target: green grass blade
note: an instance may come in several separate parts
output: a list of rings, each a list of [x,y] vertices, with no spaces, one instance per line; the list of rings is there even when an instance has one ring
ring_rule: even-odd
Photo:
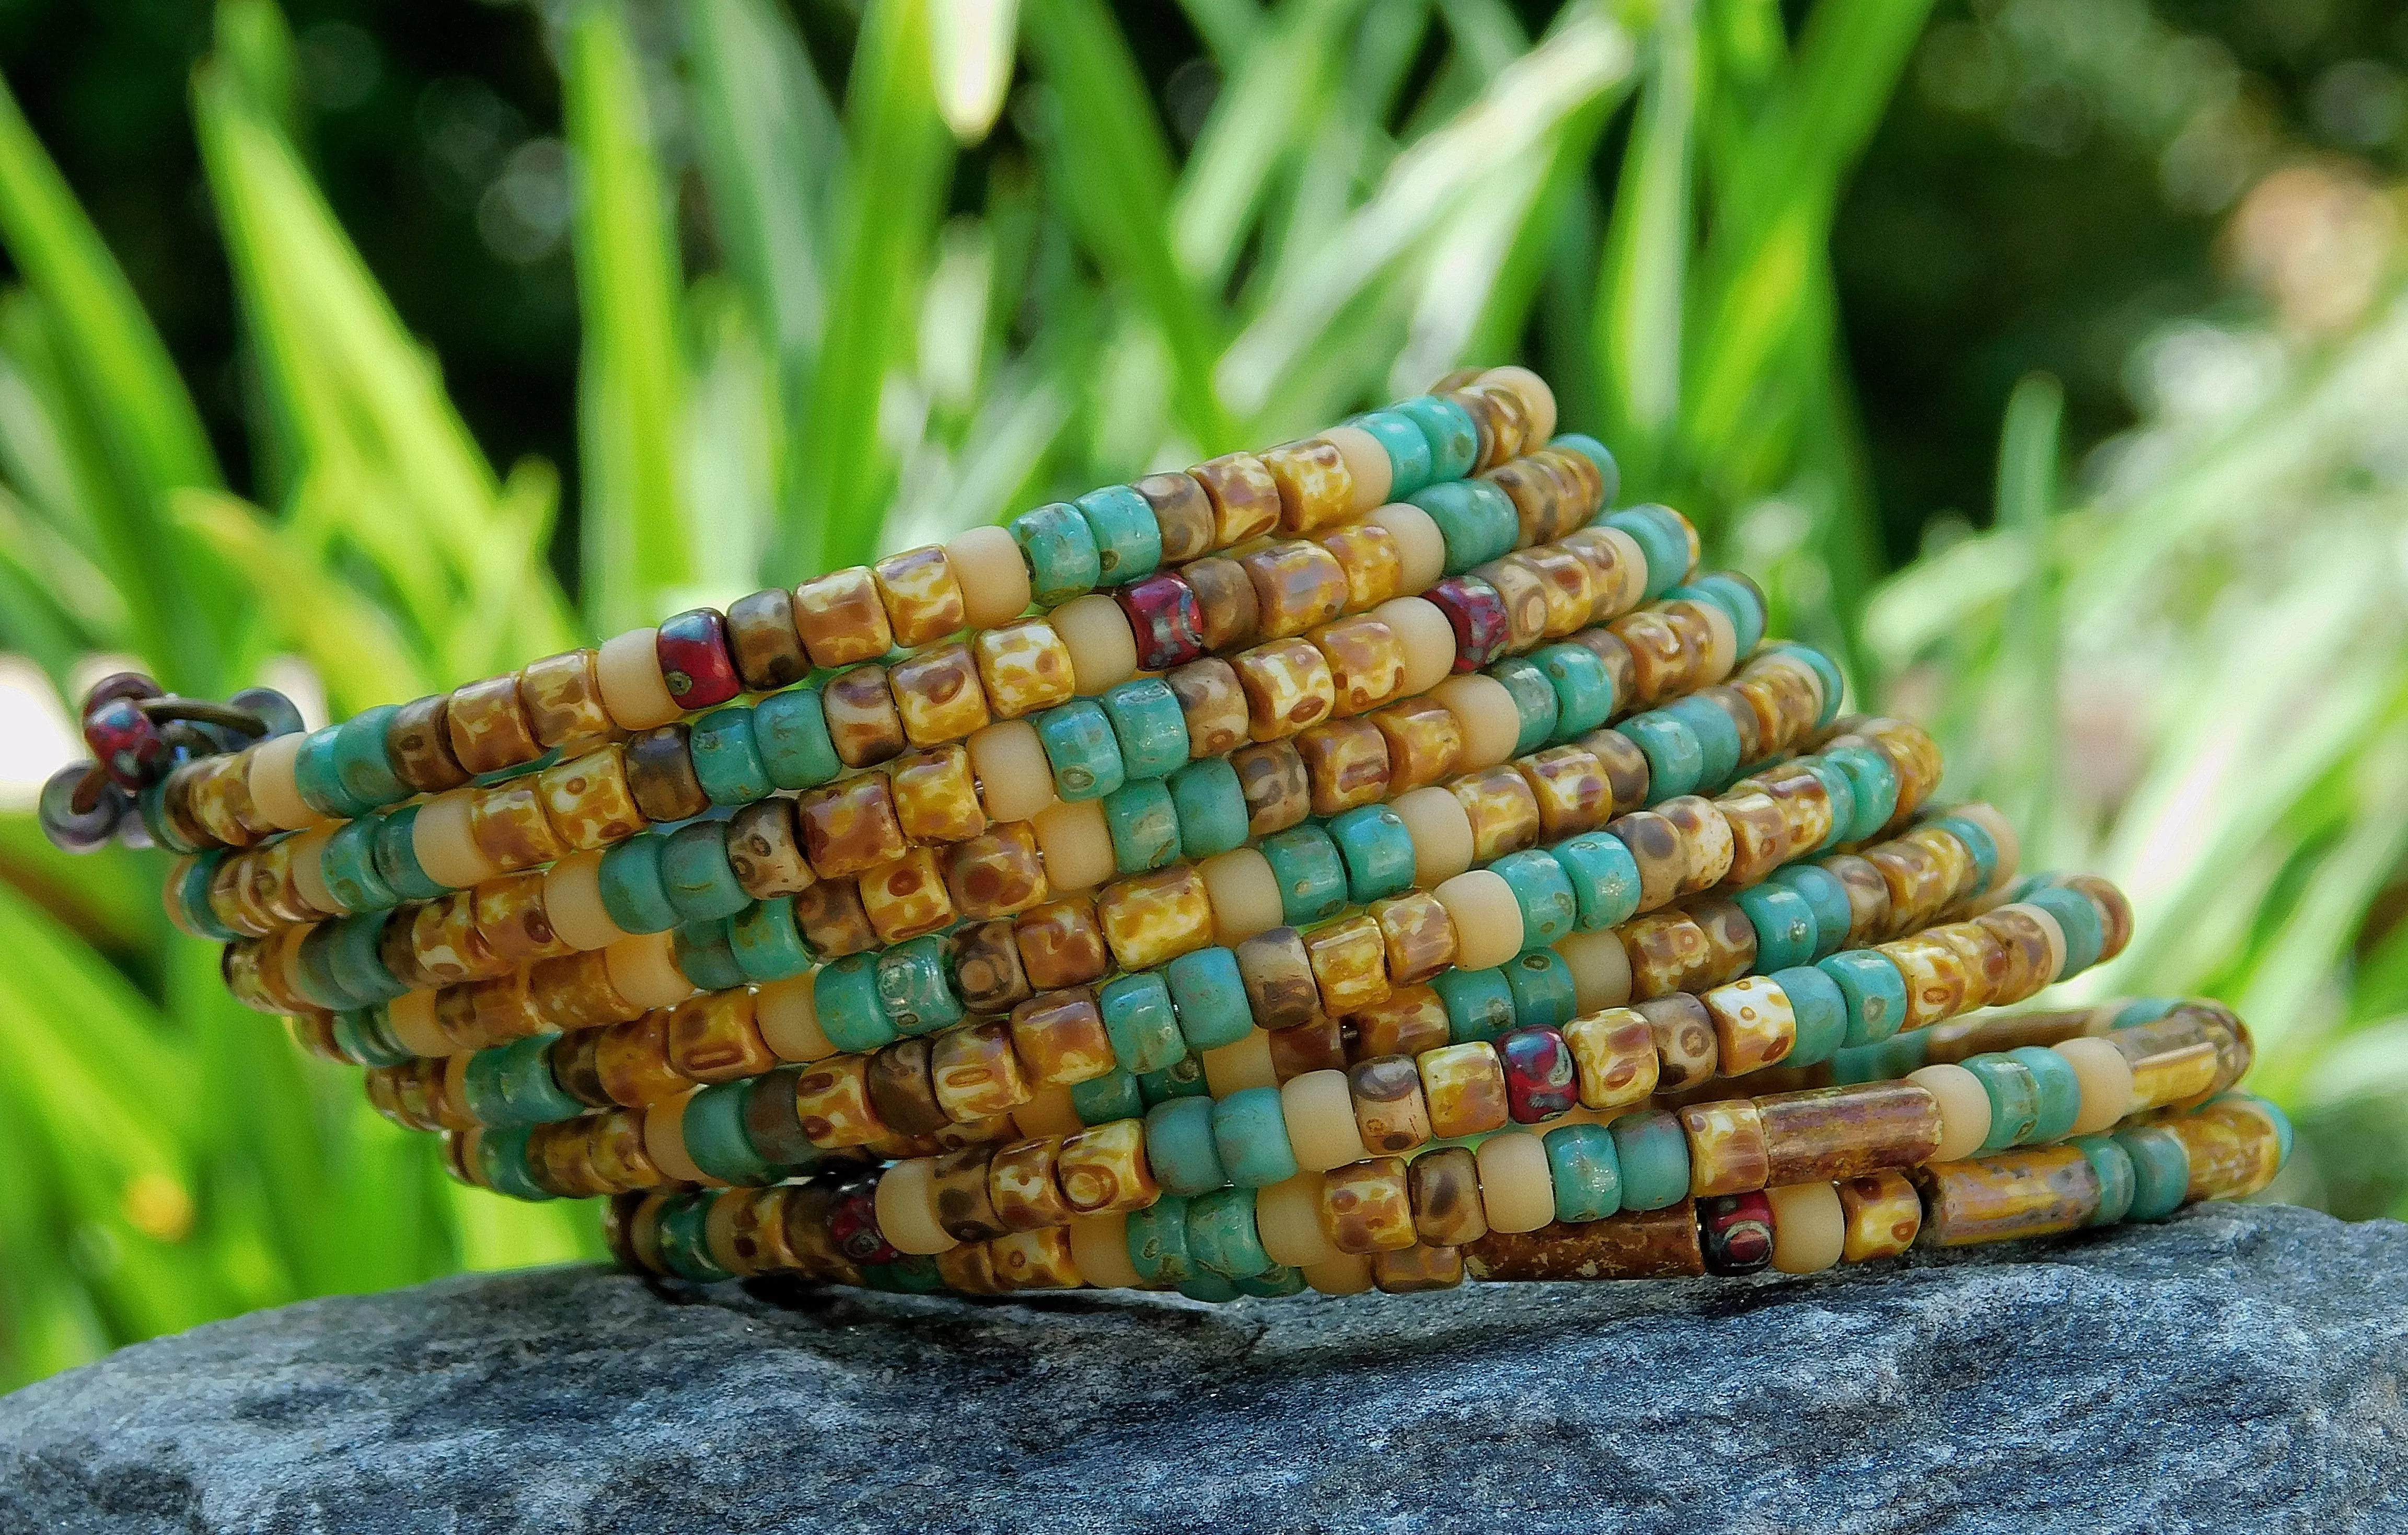
[[[2033,374],[2020,381],[2009,400],[2002,438],[1998,478],[1998,525],[2031,553],[2025,581],[2010,606],[2000,681],[2022,724],[2006,784],[1992,792],[2032,844],[2035,862],[2044,862],[2055,814],[2054,792],[2058,747],[2060,630],[2059,571],[2046,552],[2053,549],[2063,389],[2053,377]]]
[[[1672,0],[1661,9],[1652,41],[1653,62],[1623,165],[1592,313],[1604,425],[1634,490],[1651,482],[1678,415],[1681,393],[1681,351],[1689,254],[1695,240],[1693,206],[1694,123],[1700,107],[1698,46],[1694,13],[1688,0]]]

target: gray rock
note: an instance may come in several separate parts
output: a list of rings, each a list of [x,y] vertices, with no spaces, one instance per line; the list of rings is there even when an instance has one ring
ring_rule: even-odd
[[[2217,1206],[2157,1227],[1795,1281],[1471,1287],[1442,1296],[1195,1304],[1172,1298],[1077,1295],[994,1303],[806,1290],[676,1290],[592,1268],[461,1278],[392,1295],[311,1301],[141,1345],[0,1400],[0,1530],[1093,1531],[2136,1531],[2408,1528],[2408,1227],[2343,1224],[2295,1208]]]

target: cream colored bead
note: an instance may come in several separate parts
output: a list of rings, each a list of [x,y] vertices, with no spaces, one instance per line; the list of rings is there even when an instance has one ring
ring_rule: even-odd
[[[1097,1288],[1137,1288],[1143,1283],[1127,1252],[1126,1213],[1106,1215],[1074,1218],[1068,1227],[1073,1260],[1087,1286]]]
[[[246,782],[257,811],[274,825],[283,829],[303,829],[319,824],[326,819],[307,804],[298,792],[295,761],[308,734],[298,731],[264,740],[251,749]]]
[[[939,1225],[935,1209],[934,1157],[915,1157],[893,1163],[880,1178],[874,1195],[874,1207],[879,1229],[889,1243],[907,1255],[932,1255],[948,1251],[959,1243]]]
[[[1443,787],[1429,784],[1399,796],[1389,807],[1406,826],[1416,854],[1415,880],[1417,888],[1429,889],[1471,868],[1475,845],[1469,816],[1460,801]]]
[[[1128,617],[1113,598],[1097,593],[1077,597],[1054,610],[1049,620],[1071,657],[1077,694],[1093,696],[1131,679],[1138,673],[1136,639]]]
[[[2061,1041],[2052,1047],[2072,1066],[2080,1084],[2081,1108],[2071,1132],[2076,1134],[2095,1134],[2111,1128],[2129,1111],[2133,1097],[2132,1067],[2120,1051],[2105,1039],[2086,1036]]]
[[[1491,1230],[1510,1234],[1532,1231],[1552,1223],[1555,1217],[1555,1200],[1550,1168],[1541,1136],[1524,1131],[1511,1131],[1492,1136],[1479,1144],[1476,1155],[1483,1206]]]
[[[471,792],[464,788],[438,796],[423,803],[411,827],[412,849],[421,868],[429,879],[452,889],[467,889],[499,874],[499,867],[478,847],[470,827]]]
[[[966,530],[944,546],[948,563],[963,596],[965,624],[975,630],[998,626],[1023,615],[1032,603],[1030,576],[1019,548],[1005,528],[994,524]]]
[[[1031,820],[1057,799],[1051,766],[1034,724],[1025,719],[993,723],[971,735],[965,743],[978,785],[980,801],[992,821],[1005,823]]]
[[[599,950],[631,936],[614,922],[603,901],[599,878],[602,854],[599,851],[579,852],[552,866],[544,875],[543,889],[545,914],[556,937],[577,951]]]
[[[1906,1079],[1925,1087],[1938,1103],[1942,1123],[1940,1143],[1930,1160],[1940,1162],[1959,1160],[1972,1155],[1985,1140],[1990,1130],[1991,1112],[1988,1097],[1979,1079],[1965,1068],[1953,1064],[1933,1064],[1910,1072]]]
[[[1400,502],[1381,506],[1365,519],[1384,528],[1396,538],[1401,556],[1398,591],[1411,596],[1426,591],[1444,576],[1446,555],[1443,538],[1434,520],[1419,507]]]
[[[658,629],[650,627],[626,631],[605,641],[597,654],[596,672],[604,708],[613,723],[623,729],[635,732],[672,723],[681,716],[682,709],[668,689],[658,662]]]
[[[696,988],[674,963],[672,932],[635,936],[609,945],[605,951],[605,975],[631,1006],[644,1011],[672,1006],[694,995]]]
[[[816,970],[764,984],[756,993],[755,1022],[764,1040],[781,1061],[792,1063],[814,1062],[837,1054],[836,1048],[824,1033],[816,1015]]]
[[[338,827],[333,823],[323,823],[293,838],[289,855],[294,885],[300,897],[315,911],[331,914],[344,910],[337,901],[325,882],[322,866],[323,851]]]
[[[1612,546],[1616,556],[1613,568],[1620,579],[1618,587],[1611,594],[1600,592],[1594,621],[1600,623],[1636,609],[1644,599],[1648,572],[1644,552],[1634,537],[1622,529],[1598,525],[1591,531]]]
[[[1029,1101],[1011,1111],[1011,1119],[1024,1138],[1039,1139],[1074,1134],[1085,1126],[1078,1113],[1068,1087],[1058,1086],[1036,1091]]]
[[[1575,934],[1554,946],[1570,970],[1575,983],[1575,1006],[1583,1015],[1627,1004],[1631,993],[1631,977],[1627,954],[1615,931],[1610,930]]]
[[[1980,825],[1990,835],[1997,851],[1997,864],[1992,875],[1991,889],[2001,889],[2013,881],[2020,867],[2021,848],[2019,835],[2009,819],[1990,804],[1975,801],[1956,807],[1949,813]]]
[[[1537,373],[1526,367],[1509,365],[1488,369],[1480,375],[1477,383],[1506,388],[1520,400],[1530,423],[1529,437],[1532,447],[1553,438],[1557,420],[1557,407],[1552,390]]]
[[[450,1054],[454,1048],[444,1035],[437,1022],[436,991],[422,988],[406,994],[387,1004],[386,1014],[394,1040],[416,1056],[433,1058]]]
[[[1034,817],[1035,834],[1049,882],[1058,894],[1090,890],[1118,872],[1108,821],[1099,800],[1054,803]]]
[[[1368,1293],[1374,1287],[1371,1261],[1367,1255],[1340,1254],[1329,1259],[1312,1266],[1303,1271],[1307,1284],[1317,1293],[1333,1296],[1351,1296]]]
[[[1435,688],[1451,675],[1457,649],[1454,632],[1444,614],[1433,604],[1416,595],[1394,598],[1374,609],[1371,615],[1386,624],[1404,648],[1404,667],[1397,697],[1416,697]]]
[[[1810,1274],[1832,1268],[1842,1259],[1847,1221],[1835,1185],[1827,1182],[1772,1187],[1766,1192],[1773,1212],[1773,1254],[1770,1267],[1785,1274]]]
[[[1460,770],[1469,773],[1511,760],[1523,724],[1511,692],[1500,682],[1484,674],[1473,673],[1451,678],[1431,690],[1430,696],[1455,716],[1465,739]]]
[[[663,1172],[675,1181],[715,1185],[718,1181],[708,1177],[688,1154],[682,1133],[682,1118],[690,1095],[680,1095],[649,1105],[644,1113],[643,1139],[646,1151]]]
[[[1305,1170],[1321,1172],[1368,1158],[1371,1155],[1363,1143],[1355,1119],[1347,1072],[1333,1068],[1298,1074],[1281,1087],[1283,1116],[1297,1162]]]
[[[1446,909],[1455,929],[1457,943],[1455,965],[1459,969],[1475,970],[1499,967],[1521,954],[1525,934],[1519,905],[1504,878],[1489,869],[1474,869],[1441,882],[1431,893]]]
[[[1393,467],[1386,452],[1370,433],[1357,426],[1339,425],[1322,432],[1319,437],[1337,448],[1347,468],[1352,488],[1349,515],[1360,519],[1386,502],[1393,481]]]
[[[1247,939],[1283,925],[1284,916],[1279,882],[1267,858],[1256,849],[1248,846],[1209,858],[1197,866],[1212,912],[1216,943],[1231,949]]]
[[[1325,1179],[1320,1171],[1309,1171],[1257,1191],[1255,1208],[1256,1229],[1265,1252],[1277,1263],[1293,1268],[1309,1268],[1339,1255],[1323,1227],[1320,1212]]]
[[[1239,1040],[1228,1045],[1202,1052],[1199,1057],[1211,1094],[1216,1100],[1246,1088],[1279,1085],[1270,1048],[1270,1034],[1258,1026]]]
[[[1732,619],[1718,603],[1701,600],[1695,605],[1703,611],[1708,624],[1710,638],[1698,683],[1701,686],[1720,683],[1734,670],[1740,659],[1736,628]]]

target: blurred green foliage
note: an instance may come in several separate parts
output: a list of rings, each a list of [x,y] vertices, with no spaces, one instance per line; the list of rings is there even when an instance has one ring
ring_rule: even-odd
[[[0,7],[0,641],[64,691],[95,653],[135,655],[185,690],[222,695],[298,656],[339,713],[467,679],[663,612],[945,535],[1040,498],[1302,431],[1469,360],[1528,360],[1625,458],[1627,495],[1676,502],[1772,595],[1780,627],[1845,653],[1861,697],[1933,721],[1952,750],[1954,790],[1992,796],[2031,829],[2032,861],[2100,866],[2134,890],[2143,937],[2102,985],[2223,995],[2256,1022],[2265,1080],[2302,1118],[2292,1195],[2370,1214],[2408,1192],[2408,640],[2407,338],[2390,169],[2408,100],[2390,59],[2407,40],[2336,4],[2305,31],[2264,7],[1996,0],[1968,9],[1881,0],[1521,6],[1490,0],[1187,0],[1180,9],[1090,0],[869,0],[857,10],[764,0],[447,7],[440,26],[394,7],[223,0],[198,34],[169,7],[98,14],[22,0]],[[0,817],[0,1385],[243,1307],[594,1251],[590,1211],[514,1205],[449,1185],[427,1144],[375,1119],[351,1074],[308,1061],[222,995],[211,952],[164,926],[155,854],[53,855],[18,810]]]

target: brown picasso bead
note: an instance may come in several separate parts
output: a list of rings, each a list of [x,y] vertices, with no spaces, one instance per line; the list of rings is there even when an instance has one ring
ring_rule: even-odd
[[[1075,676],[1070,652],[1052,624],[1043,618],[1033,618],[986,630],[975,637],[970,647],[986,706],[996,719],[1010,720],[1068,701],[1075,692]]]
[[[1200,638],[1207,650],[1219,651],[1252,644],[1263,636],[1256,587],[1243,567],[1234,559],[1211,557],[1196,560],[1178,572],[1196,595]]]
[[[388,723],[385,745],[388,763],[404,784],[418,793],[437,794],[466,782],[468,775],[453,753],[449,731],[449,695],[435,695],[403,705]]]
[[[815,667],[826,669],[874,660],[895,647],[893,632],[870,570],[854,566],[806,581],[794,590],[794,625]]]
[[[1732,831],[1712,801],[1694,795],[1667,799],[1655,807],[1655,811],[1673,825],[1686,855],[1686,868],[1676,887],[1679,895],[1692,895],[1712,889],[1721,882],[1733,858]]]
[[[1392,985],[1411,988],[1453,966],[1457,951],[1457,939],[1453,920],[1443,904],[1426,892],[1415,891],[1376,901],[1367,909],[1369,916],[1377,923],[1385,946],[1386,975]]]
[[[796,624],[793,595],[781,587],[752,593],[729,605],[725,611],[725,642],[739,679],[748,692],[765,692],[784,688],[809,675],[812,667]]]
[[[1461,1252],[1457,1247],[1416,1244],[1401,1250],[1375,1252],[1369,1258],[1373,1284],[1382,1293],[1396,1295],[1425,1293],[1459,1287],[1466,1273]]]
[[[1656,911],[1672,900],[1689,868],[1689,855],[1675,826],[1665,817],[1651,811],[1638,811],[1616,818],[1604,828],[1618,839],[1631,854],[1639,871],[1641,888],[1639,910],[1643,912]]]
[[[1819,866],[1839,880],[1849,899],[1851,916],[1846,946],[1856,947],[1866,945],[1884,936],[1889,925],[1889,886],[1882,872],[1865,858],[1855,854],[1838,854],[1820,860]]]
[[[472,776],[494,772],[532,761],[543,753],[520,696],[519,677],[514,673],[469,683],[452,691],[446,714],[452,750],[462,768]]]
[[[622,746],[620,759],[628,792],[646,821],[666,824],[693,819],[710,809],[709,801],[695,769],[686,725],[673,724],[637,733]]]
[[[1732,857],[1724,878],[1736,888],[1757,884],[1786,862],[1791,849],[1787,822],[1780,807],[1766,792],[1755,789],[1743,789],[1719,796],[1714,802],[1731,835]]]
[[[1056,1181],[1058,1162],[1063,1142],[1058,1137],[1013,1142],[997,1151],[988,1168],[989,1199],[1000,1221],[1015,1232],[1039,1231],[1066,1226],[1074,1215]]]
[[[1317,543],[1300,540],[1276,543],[1240,557],[1239,562],[1254,587],[1260,638],[1275,641],[1300,635],[1337,617],[1345,608],[1348,592],[1344,570],[1334,554]]]
[[[1276,1032],[1303,1025],[1326,1021],[1311,957],[1301,935],[1293,927],[1280,927],[1250,938],[1236,946],[1235,951],[1249,1005],[1258,1026]]]
[[[1082,988],[1041,993],[1015,1007],[1008,1023],[1014,1049],[1033,1089],[1068,1086],[1109,1074],[1117,1066],[1113,1049],[1091,993]]]
[[[760,1075],[778,1066],[778,1059],[762,1038],[757,1026],[753,995],[747,990],[703,994],[669,1009],[666,1040],[669,1062],[681,1076],[699,1083],[723,1083]]]
[[[1140,479],[1132,486],[1153,510],[1162,541],[1162,565],[1166,567],[1177,567],[1203,555],[1214,546],[1214,512],[1200,482],[1185,473],[1158,473]]]
[[[1165,678],[1180,706],[1187,728],[1191,759],[1226,755],[1245,744],[1250,738],[1250,719],[1244,692],[1234,667],[1217,657],[1206,657],[1170,670]]]
[[[1343,719],[1365,713],[1393,699],[1403,684],[1405,659],[1404,644],[1386,622],[1369,615],[1342,619],[1312,630],[1307,638],[1322,653],[1332,679],[1335,697],[1332,714]]]
[[[2101,1193],[2097,1173],[2085,1151],[2073,1145],[2013,1149],[1983,1157],[1915,1167],[1907,1173],[1921,1196],[1923,1217],[1917,1244],[1937,1247],[1970,1245],[2060,1233],[2084,1227],[2097,1209]]]
[[[887,674],[893,696],[906,736],[914,745],[926,746],[963,739],[991,723],[986,693],[969,646],[954,643],[939,646],[896,664]]]
[[[1072,896],[1031,909],[1016,919],[1016,940],[1028,984],[1039,993],[1100,982],[1109,972],[1111,958],[1091,898]]]
[[[725,843],[729,864],[746,893],[757,900],[807,890],[817,880],[804,851],[794,802],[775,796],[743,808],[730,818]]]
[[[1768,1187],[1811,1182],[1841,1182],[1888,1169],[1902,1169],[1929,1161],[1941,1146],[1941,1109],[1931,1094],[1914,1082],[1895,1081],[1779,1094],[1754,1098],[1767,1158]]]
[[[909,849],[898,857],[861,874],[857,881],[865,914],[882,943],[889,945],[944,929],[957,919],[936,851],[924,847]]]
[[[871,1102],[868,1082],[870,1055],[838,1054],[808,1066],[796,1084],[796,1109],[805,1134],[814,1146],[825,1150],[865,1144],[893,1133]]]
[[[1520,653],[1535,647],[1544,639],[1551,614],[1547,584],[1535,571],[1511,557],[1478,567],[1471,574],[1497,592],[1507,628],[1506,653]]]
[[[570,744],[609,739],[618,733],[602,700],[596,651],[582,649],[545,657],[528,665],[519,674],[519,698],[537,743],[547,750]]]
[[[795,800],[806,853],[815,872],[824,881],[860,874],[900,856],[907,845],[887,777],[877,774],[866,774],[802,794]]]
[[[1177,864],[1112,882],[1098,893],[1095,901],[1096,916],[1113,956],[1125,970],[1145,970],[1212,942],[1212,908],[1202,875],[1191,865]]]
[[[530,970],[530,988],[545,1016],[565,1031],[595,1031],[597,1026],[615,1023],[634,1016],[636,1010],[609,977],[607,950],[593,950],[555,956],[537,963]]]
[[[621,746],[612,744],[544,768],[536,779],[547,819],[562,843],[571,850],[605,849],[628,839],[643,828],[647,820],[634,796]]]
[[[929,747],[902,754],[890,763],[887,773],[897,819],[905,838],[915,842],[959,842],[977,836],[988,828],[989,819],[979,794],[973,761],[968,751],[958,743]]]
[[[1472,831],[1474,861],[1484,863],[1537,845],[1542,832],[1538,800],[1526,778],[1511,765],[1500,765],[1455,779],[1446,786],[1466,812]]]
[[[1375,724],[1361,719],[1332,719],[1312,727],[1297,737],[1294,744],[1304,764],[1311,786],[1312,813],[1325,817],[1385,798],[1390,777],[1386,740]]]
[[[1634,917],[1618,931],[1629,963],[1632,996],[1642,999],[1663,997],[1687,990],[1693,977],[1703,974],[1710,959],[1709,940],[1703,928],[1686,910],[1670,909]]]
[[[965,925],[949,940],[949,967],[968,1011],[973,1013],[999,1013],[1009,1011],[1032,995],[1015,941],[1013,923],[1004,918]]]
[[[1416,1058],[1432,1134],[1442,1140],[1484,1134],[1504,1128],[1512,1117],[1504,1067],[1495,1048],[1482,1040],[1426,1049]]]
[[[1902,1170],[1887,1169],[1842,1181],[1838,1184],[1843,1221],[1842,1259],[1850,1264],[1901,1255],[1914,1245],[1921,1228],[1922,1204],[1912,1181]]]
[[[1283,739],[1329,716],[1336,702],[1335,682],[1324,653],[1306,639],[1295,638],[1252,647],[1237,655],[1233,664],[1247,700],[1251,735],[1257,742]]]
[[[1054,1172],[1066,1205],[1077,1217],[1118,1213],[1150,1207],[1162,1194],[1146,1157],[1143,1121],[1125,1119],[1082,1129],[1064,1139]]]
[[[1906,1029],[1921,1028],[1965,1011],[1972,978],[1963,957],[1944,940],[1926,932],[1878,945],[1876,951],[1891,960],[1900,972],[1906,986],[1906,1014],[1901,1026]]]
[[[1001,1115],[1027,1102],[1033,1094],[1013,1049],[1011,1026],[997,1020],[963,1025],[936,1036],[929,1066],[937,1097],[951,1121],[968,1123]]]
[[[1594,1222],[1549,1225],[1523,1234],[1492,1231],[1465,1249],[1467,1272],[1475,1279],[1501,1282],[1537,1282],[1696,1277],[1707,1272],[1697,1213],[1693,1201],[1687,1199],[1656,1211],[1627,1212]]]
[[[1203,487],[1214,512],[1214,544],[1216,548],[1231,549],[1278,526],[1283,508],[1277,482],[1262,461],[1251,453],[1230,453],[1193,466],[1186,472]]]
[[[1412,1159],[1409,1166],[1409,1194],[1417,1239],[1426,1246],[1456,1247],[1478,1240],[1489,1230],[1481,1197],[1475,1155],[1469,1147],[1442,1147]]]
[[[1385,941],[1378,922],[1367,915],[1358,914],[1319,928],[1304,940],[1324,1010],[1334,1017],[1354,1012],[1384,1001],[1392,990],[1385,968]]]
[[[1636,1001],[1632,1008],[1647,1020],[1655,1039],[1658,1066],[1658,1091],[1678,1092],[1713,1077],[1717,1068],[1717,1044],[1711,1016],[1696,997],[1684,993]]]
[[[1051,896],[1033,825],[1024,822],[1004,825],[953,846],[945,855],[947,886],[956,911],[965,918],[984,919],[1011,915],[1044,902]]]
[[[1386,745],[1392,795],[1440,782],[1454,774],[1460,765],[1465,742],[1460,724],[1452,711],[1433,698],[1418,697],[1382,707],[1367,717],[1379,729]]]
[[[1282,505],[1281,530],[1291,533],[1309,532],[1340,522],[1351,514],[1354,482],[1340,450],[1327,439],[1316,438],[1282,445],[1259,456],[1280,492]]]
[[[925,1039],[908,1038],[890,1042],[870,1053],[864,1081],[869,1098],[880,1118],[896,1132],[907,1136],[928,1135],[953,1123],[938,1100],[930,1072],[931,1042]]]
[[[1343,1070],[1348,1063],[1341,1021],[1323,1012],[1304,1022],[1264,1033],[1273,1075],[1280,1083],[1320,1070]]]
[[[552,828],[536,782],[524,778],[469,792],[468,823],[470,837],[480,852],[501,870],[527,869],[555,861],[568,851]]]
[[[1561,1030],[1574,1059],[1582,1104],[1590,1109],[1614,1109],[1641,1102],[1656,1090],[1659,1078],[1659,1063],[1654,1028],[1645,1015],[1631,1008],[1614,1008],[1571,1019]]]
[[[1317,541],[1338,560],[1347,581],[1346,611],[1365,612],[1396,595],[1403,579],[1402,549],[1395,535],[1380,524],[1364,522],[1326,534]]]
[[[995,1208],[989,1190],[989,1168],[994,1153],[984,1146],[973,1146],[943,1154],[935,1158],[933,1200],[939,1224],[956,1240],[965,1242],[982,1242],[1010,1234]]]
[[[1767,1186],[1770,1165],[1763,1128],[1755,1102],[1742,1098],[1686,1105],[1677,1112],[1690,1152],[1691,1193],[1699,1198],[1760,1190]]]
[[[831,740],[840,760],[848,767],[859,768],[887,761],[904,751],[910,743],[887,670],[880,666],[863,666],[834,678],[821,690],[822,706]]]
[[[886,612],[895,644],[906,648],[919,647],[961,629],[967,621],[964,593],[942,547],[926,546],[891,555],[871,566],[872,578]]]
[[[1521,774],[1537,805],[1541,836],[1550,842],[1603,826],[1614,814],[1613,792],[1602,764],[1593,753],[1579,745],[1564,745],[1544,750],[1514,761],[1511,766]]]
[[[1386,1055],[1418,1056],[1422,1052],[1444,1046],[1450,1034],[1443,1000],[1427,985],[1398,986],[1383,1002],[1348,1016],[1344,1021],[1349,1060],[1356,1062]]]
[[[1340,1253],[1365,1255],[1411,1247],[1416,1240],[1405,1160],[1401,1156],[1379,1156],[1330,1170],[1323,1183],[1321,1214],[1325,1234]]]
[[[471,891],[473,917],[480,935],[497,957],[516,966],[570,952],[553,930],[545,907],[543,872],[528,870],[487,881]]]
[[[825,960],[865,952],[878,946],[877,935],[869,924],[856,882],[851,879],[824,880],[795,896],[794,920],[812,950]]]
[[[1291,741],[1277,741],[1242,749],[1228,759],[1238,774],[1249,814],[1248,836],[1259,839],[1301,824],[1312,811],[1312,779],[1298,747]]]
[[[1421,1077],[1412,1056],[1394,1054],[1361,1061],[1349,1069],[1348,1080],[1358,1128],[1366,1147],[1380,1155],[1406,1153],[1432,1140],[1431,1117],[1423,1095]]]

